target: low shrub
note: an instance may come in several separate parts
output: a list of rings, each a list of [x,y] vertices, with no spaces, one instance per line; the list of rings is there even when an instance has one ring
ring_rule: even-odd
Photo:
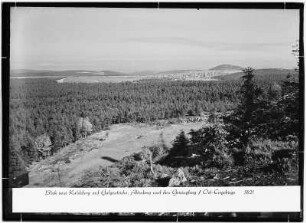
[[[161,159],[161,158],[169,153],[169,150],[165,147],[156,146],[153,146],[148,148],[151,152],[152,153],[152,157],[153,161],[157,161]]]
[[[286,150],[293,151],[298,149],[298,142],[294,140],[283,142],[285,141],[274,141],[267,139],[252,139],[245,148],[241,149],[233,148],[231,151],[232,156],[234,159],[236,165],[242,165],[255,166],[253,167],[259,166],[263,167],[264,166],[268,166],[272,164],[272,163],[276,163],[275,158],[273,158],[273,154],[278,154],[280,150]]]
[[[70,159],[68,157],[64,159],[64,161],[66,164],[71,163]]]
[[[231,155],[234,161],[234,163],[235,165],[240,166],[245,165],[246,161],[245,156],[246,156],[245,151],[240,149],[234,148],[233,148],[231,152]]]
[[[197,131],[191,131],[190,133],[191,137],[191,141],[196,151],[196,153],[200,155],[203,164],[207,167],[211,167],[224,168],[224,167],[232,164],[229,153],[226,137],[228,133],[224,130],[222,126],[218,125],[212,125],[214,126],[204,127]]]
[[[283,175],[292,170],[292,168],[295,168],[297,164],[296,159],[296,150],[292,149],[281,149],[273,152],[272,157],[273,164],[272,165],[273,170],[274,170],[282,175]]]
[[[272,160],[271,158],[272,156],[273,151],[278,149],[278,144],[270,140],[265,140],[255,139],[250,142],[247,146],[245,150],[245,157],[246,163],[250,164],[251,165],[258,165],[265,166],[271,164]]]

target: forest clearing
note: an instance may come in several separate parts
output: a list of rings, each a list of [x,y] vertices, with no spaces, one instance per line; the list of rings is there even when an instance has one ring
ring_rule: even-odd
[[[141,124],[118,124],[110,126],[110,129],[93,134],[63,148],[55,155],[39,162],[35,162],[29,166],[29,173],[30,183],[27,187],[68,187],[76,183],[85,171],[98,169],[100,166],[105,167],[111,165],[114,161],[118,161],[124,157],[143,150],[144,147],[159,146],[165,145],[170,147],[177,134],[182,130],[187,132],[193,129],[198,129],[207,123],[203,121],[201,122],[193,123],[171,124],[164,126]]]

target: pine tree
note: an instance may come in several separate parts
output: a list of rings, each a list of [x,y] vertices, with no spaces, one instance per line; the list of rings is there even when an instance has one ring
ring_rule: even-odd
[[[241,92],[242,96],[241,100],[240,109],[243,109],[244,115],[247,120],[254,109],[256,106],[256,101],[257,103],[259,97],[262,93],[262,91],[257,85],[255,82],[254,77],[254,69],[250,67],[248,67],[243,70],[244,74],[242,77],[243,81],[243,84],[241,88]]]
[[[185,156],[188,155],[188,147],[189,141],[185,134],[186,133],[182,130],[179,134],[174,141],[172,150],[171,151],[171,155],[181,156]]]

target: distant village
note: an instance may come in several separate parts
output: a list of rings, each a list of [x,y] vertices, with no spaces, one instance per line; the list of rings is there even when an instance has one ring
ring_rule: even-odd
[[[218,80],[214,78],[213,77],[221,75],[224,75],[224,72],[220,71],[206,70],[194,70],[196,71],[177,72],[164,74],[160,74],[159,73],[158,78],[165,78],[173,80],[214,80]]]

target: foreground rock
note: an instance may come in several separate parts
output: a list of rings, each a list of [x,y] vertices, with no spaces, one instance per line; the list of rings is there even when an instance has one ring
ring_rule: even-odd
[[[169,185],[167,186],[172,187],[179,186],[185,182],[187,181],[187,180],[183,171],[180,167],[177,171],[172,177],[169,182]]]

